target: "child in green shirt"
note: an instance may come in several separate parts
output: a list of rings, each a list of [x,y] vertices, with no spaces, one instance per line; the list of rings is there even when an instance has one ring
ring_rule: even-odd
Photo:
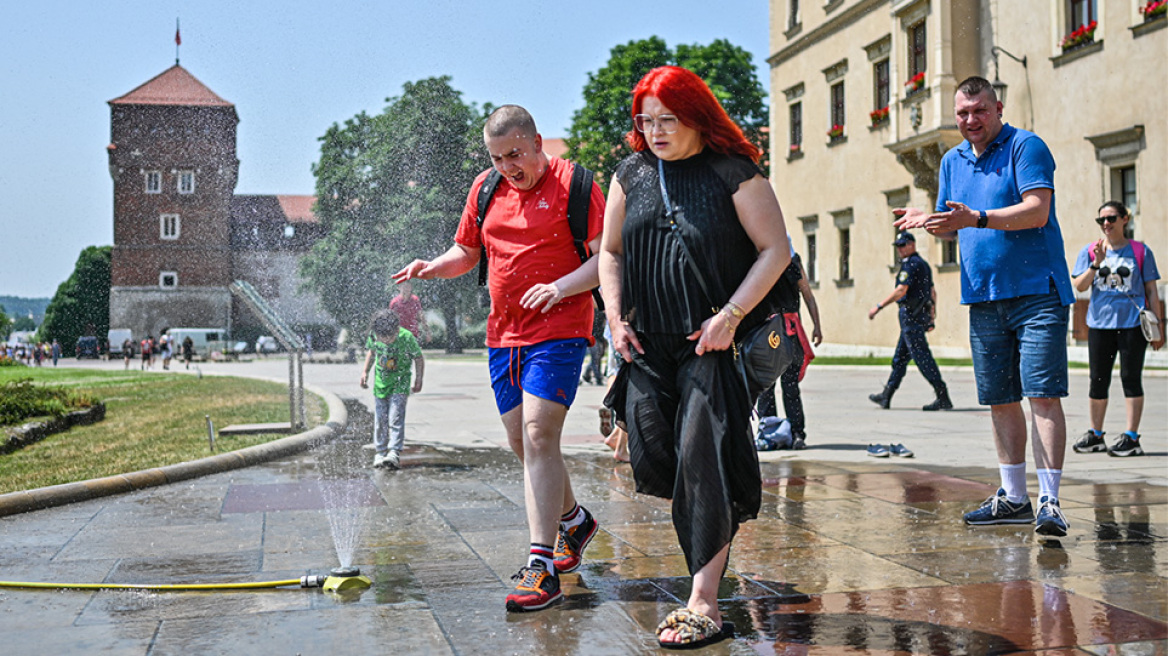
[[[406,403],[409,394],[422,391],[424,360],[422,352],[413,334],[401,326],[397,313],[387,308],[374,313],[371,322],[372,336],[367,343],[368,351],[360,381],[361,388],[367,388],[369,370],[375,365],[373,390],[375,405],[374,445],[377,451],[372,466],[398,469],[400,462],[400,454],[404,441],[404,430]],[[416,370],[416,378],[411,386],[411,362]]]

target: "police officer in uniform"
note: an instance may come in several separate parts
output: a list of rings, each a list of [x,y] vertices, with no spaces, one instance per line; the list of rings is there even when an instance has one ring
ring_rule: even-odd
[[[935,308],[935,291],[929,266],[917,253],[914,236],[908,232],[900,232],[894,243],[901,261],[901,267],[896,278],[896,286],[892,293],[868,312],[870,321],[886,306],[895,301],[899,306],[900,336],[892,362],[892,370],[883,392],[869,395],[870,400],[885,409],[889,408],[891,399],[906,373],[909,360],[914,361],[924,377],[934,388],[936,399],[921,409],[926,411],[949,410],[953,407],[945,384],[928,345],[926,333],[934,328]]]

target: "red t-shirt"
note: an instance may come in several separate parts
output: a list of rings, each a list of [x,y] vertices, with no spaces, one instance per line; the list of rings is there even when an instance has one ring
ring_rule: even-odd
[[[487,345],[494,348],[524,346],[555,339],[586,338],[591,343],[593,307],[591,294],[583,293],[561,300],[546,314],[537,309],[527,310],[519,306],[523,294],[535,284],[551,283],[581,266],[567,220],[567,211],[572,165],[563,159],[549,156],[549,168],[536,187],[527,191],[518,190],[505,179],[500,182],[486,216],[481,235],[476,223],[478,191],[490,170],[480,173],[471,188],[454,242],[477,251],[485,241],[488,258],[489,288],[492,301],[487,330]],[[602,232],[605,198],[594,182],[591,192],[588,230],[589,242]]]
[[[422,311],[422,306],[420,300],[416,295],[412,295],[407,299],[399,295],[391,299],[389,306],[391,310],[395,311],[399,318],[401,327],[404,327],[417,337],[418,334],[419,319]]]

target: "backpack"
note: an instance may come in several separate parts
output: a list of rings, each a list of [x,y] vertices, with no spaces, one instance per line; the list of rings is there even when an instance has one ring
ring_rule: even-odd
[[[1140,275],[1143,276],[1143,266],[1145,258],[1145,252],[1146,248],[1144,243],[1133,239],[1129,240],[1132,247],[1133,252]],[[1085,247],[1088,252],[1089,257],[1095,242],[1090,242]]]
[[[574,243],[582,264],[591,257],[587,244],[588,222],[591,191],[594,173],[584,167],[573,163],[572,178],[569,191],[567,218]],[[487,211],[502,178],[498,170],[492,168],[483,182],[478,193],[476,207],[477,211],[476,224],[481,232]],[[481,244],[481,252],[479,264],[479,286],[485,285],[487,277],[487,255],[485,244]],[[592,293],[598,306],[603,310],[604,306],[598,288],[593,288]]]

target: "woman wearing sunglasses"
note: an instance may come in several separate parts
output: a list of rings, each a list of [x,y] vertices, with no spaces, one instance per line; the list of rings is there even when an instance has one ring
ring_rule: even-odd
[[[730,544],[741,522],[754,518],[760,509],[761,481],[749,420],[753,402],[736,368],[733,340],[766,319],[772,306],[764,300],[791,259],[780,207],[770,184],[756,164],[760,150],[746,139],[699,76],[683,68],[664,66],[648,72],[632,90],[633,129],[626,136],[635,153],[620,163],[610,186],[600,253],[601,286],[615,350],[626,360],[614,388],[626,396],[614,409],[628,426],[630,455],[638,491],[672,500],[673,523],[694,584],[686,607],[673,611],[657,629],[658,642],[665,648],[692,648],[733,636],[733,625],[722,621],[717,602],[718,585],[726,568]]]
[[[1126,233],[1131,217],[1126,207],[1118,201],[1109,201],[1100,208],[1096,220],[1102,232],[1102,238],[1083,247],[1078,256],[1072,275],[1074,287],[1080,292],[1092,289],[1087,316],[1090,378],[1089,395],[1089,413],[1091,426],[1072,447],[1078,453],[1106,452],[1118,457],[1143,455],[1138,433],[1144,402],[1142,372],[1148,343],[1140,327],[1139,312],[1146,307],[1152,309],[1163,326],[1156,280],[1160,279],[1153,252],[1142,243],[1129,239]],[[1120,374],[1125,400],[1127,422],[1126,429],[1109,448],[1105,443],[1103,427],[1113,366],[1118,353],[1120,361]],[[1162,335],[1151,347],[1158,350],[1165,343]]]

